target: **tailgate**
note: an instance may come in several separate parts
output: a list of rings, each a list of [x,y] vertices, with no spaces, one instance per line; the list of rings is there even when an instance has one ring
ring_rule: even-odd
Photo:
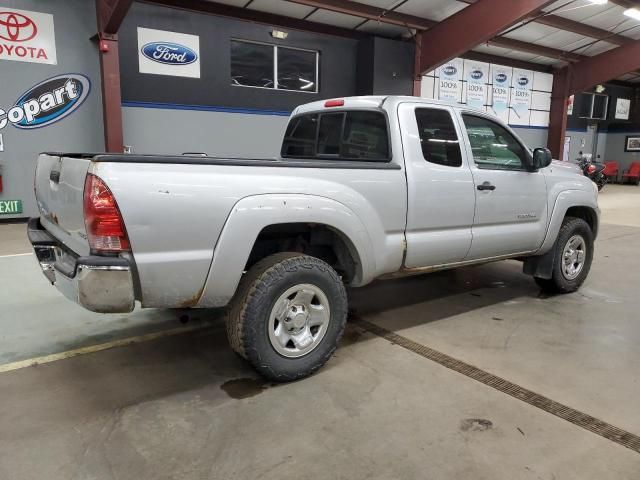
[[[83,209],[83,196],[85,179],[91,162],[91,157],[83,156],[75,156],[71,157],[53,154],[41,154],[38,159],[35,176],[35,192],[42,226],[61,242],[78,255],[89,255],[90,249],[85,229]]]

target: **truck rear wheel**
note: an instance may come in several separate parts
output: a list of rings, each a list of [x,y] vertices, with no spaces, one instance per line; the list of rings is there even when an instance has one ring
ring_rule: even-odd
[[[341,279],[332,267],[320,259],[298,253],[285,252],[269,256],[257,263],[244,275],[231,305],[227,319],[227,334],[232,348],[252,364],[255,369],[266,378],[280,382],[293,381],[310,375],[324,365],[336,349],[345,327],[347,312],[347,295]]]
[[[573,217],[565,217],[554,246],[554,263],[551,279],[535,278],[536,283],[546,291],[557,293],[570,293],[578,290],[587,277],[591,266],[594,250],[593,233],[588,223],[582,219]]]

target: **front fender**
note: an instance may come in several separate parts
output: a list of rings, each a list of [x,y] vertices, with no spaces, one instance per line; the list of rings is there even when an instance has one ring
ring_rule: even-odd
[[[544,254],[552,248],[554,244],[568,210],[573,207],[586,207],[592,209],[599,219],[599,209],[595,195],[591,192],[580,190],[566,190],[559,193],[556,199],[551,216],[545,239],[537,254],[540,255]]]
[[[376,270],[376,260],[368,231],[355,213],[343,204],[328,198],[311,195],[289,194],[268,194],[246,197],[236,203],[226,221],[214,250],[213,259],[204,289],[196,307],[217,307],[226,305],[234,295],[254,244],[260,232],[267,226],[286,223],[307,223],[322,224],[332,228],[349,240],[355,250],[361,267],[361,277],[359,283],[366,283],[372,279]]]

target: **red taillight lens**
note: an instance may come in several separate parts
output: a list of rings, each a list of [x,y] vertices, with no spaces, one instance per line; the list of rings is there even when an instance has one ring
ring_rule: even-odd
[[[334,99],[332,100],[327,100],[324,105],[326,107],[333,107],[344,106],[344,99]]]
[[[129,249],[130,247],[123,220],[113,194],[100,178],[89,173],[86,178],[84,192],[84,212],[86,231],[91,249],[103,252],[118,252]]]
[[[596,166],[594,165],[589,165],[587,168],[587,172],[590,174],[594,173],[596,169]]]

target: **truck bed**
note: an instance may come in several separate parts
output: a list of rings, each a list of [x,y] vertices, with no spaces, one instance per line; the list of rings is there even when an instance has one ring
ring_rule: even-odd
[[[327,215],[336,215],[371,252],[372,258],[367,266],[366,279],[399,269],[402,261],[402,246],[406,217],[406,180],[402,165],[395,163],[326,160],[223,158],[218,157],[49,152],[40,156],[36,174],[36,186],[41,226],[60,242],[73,257],[91,255],[84,224],[83,193],[85,177],[90,173],[102,179],[113,193],[125,223],[132,250],[126,254],[133,265],[138,300],[146,307],[207,307],[225,305],[236,286],[234,281],[220,281],[230,274],[231,264],[240,272],[250,253],[251,244],[260,232],[258,221],[248,220],[251,226],[234,227],[235,243],[247,242],[233,249],[234,259],[226,251],[217,259],[225,265],[214,270],[215,250],[224,236],[229,217],[247,215],[247,210],[264,209],[260,217],[271,223],[315,222]],[[269,215],[276,210],[268,205],[274,201],[279,202],[278,214]],[[335,213],[342,208],[346,214]]]

